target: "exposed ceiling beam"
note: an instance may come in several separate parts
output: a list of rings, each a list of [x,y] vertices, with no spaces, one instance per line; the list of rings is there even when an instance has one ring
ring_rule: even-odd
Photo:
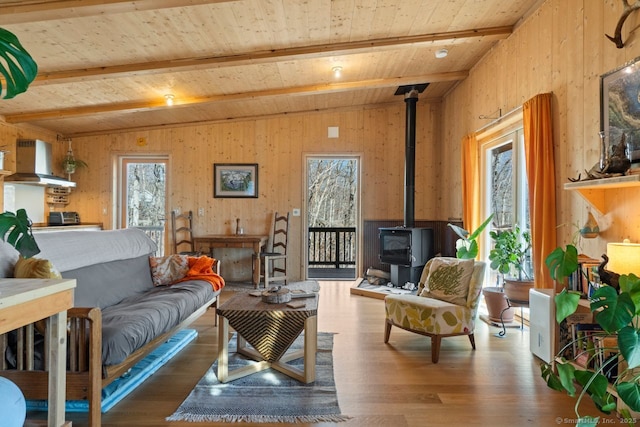
[[[173,107],[168,107],[163,100],[126,102],[80,107],[14,114],[5,114],[5,121],[9,123],[20,123],[40,120],[59,119],[123,111],[141,111],[159,108],[176,108],[182,106],[228,101],[242,100],[273,96],[331,93],[362,89],[370,89],[399,86],[418,83],[452,81],[462,80],[468,76],[468,71],[456,71],[458,72],[437,73],[419,76],[414,76],[335,83],[266,90],[183,99],[175,99]]]
[[[32,1],[21,1],[3,2],[0,8],[0,25],[19,24],[59,19],[63,19],[101,15],[178,7],[184,7],[197,5],[234,2],[239,0],[134,0],[56,0],[52,1],[34,0]]]
[[[398,47],[413,44],[479,38],[504,39],[512,33],[512,27],[507,26],[457,31],[359,41],[260,51],[224,56],[212,56],[140,63],[50,72],[40,72],[31,86],[96,80],[103,79],[195,70],[264,63],[294,59],[311,58],[329,55],[339,55],[373,49]]]

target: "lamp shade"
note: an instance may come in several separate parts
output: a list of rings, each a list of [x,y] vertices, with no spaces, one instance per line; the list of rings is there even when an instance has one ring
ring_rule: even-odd
[[[609,258],[609,262],[606,269],[619,274],[628,274],[632,273],[640,277],[640,244],[624,242],[622,243],[607,243],[607,255]]]

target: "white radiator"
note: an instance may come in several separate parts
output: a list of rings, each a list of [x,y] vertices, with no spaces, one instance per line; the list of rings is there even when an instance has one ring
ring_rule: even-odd
[[[554,356],[555,338],[555,306],[554,299],[555,293],[553,289],[530,289],[530,349],[533,354],[550,364]]]

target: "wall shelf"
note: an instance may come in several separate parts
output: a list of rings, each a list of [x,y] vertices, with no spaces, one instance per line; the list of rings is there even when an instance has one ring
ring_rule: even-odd
[[[605,204],[605,191],[609,189],[615,189],[635,187],[640,187],[640,174],[632,174],[623,176],[582,181],[565,183],[563,189],[577,191],[582,195],[582,197],[586,200],[603,215],[607,212],[607,208]]]

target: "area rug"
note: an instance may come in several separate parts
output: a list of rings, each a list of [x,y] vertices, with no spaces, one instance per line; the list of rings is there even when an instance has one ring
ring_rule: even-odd
[[[142,383],[171,359],[176,354],[197,337],[197,331],[190,329],[185,329],[178,332],[131,368],[129,371],[102,389],[101,398],[101,412],[105,413],[123,399]],[[65,412],[88,412],[89,405],[87,400],[67,400],[65,407]],[[27,410],[47,411],[47,400],[27,400]]]
[[[342,415],[339,406],[333,372],[333,333],[318,333],[318,351],[316,355],[316,381],[306,385],[272,369],[268,369],[224,384],[219,382],[216,376],[217,368],[217,360],[210,368],[174,414],[167,418],[167,421],[211,422],[294,423],[336,422],[345,421],[351,417]],[[229,355],[229,370],[256,363],[232,351]],[[290,349],[300,349],[303,345],[303,338],[299,336]],[[289,363],[298,366],[302,369],[304,359],[300,358]],[[230,349],[236,349],[236,336],[230,342]]]

